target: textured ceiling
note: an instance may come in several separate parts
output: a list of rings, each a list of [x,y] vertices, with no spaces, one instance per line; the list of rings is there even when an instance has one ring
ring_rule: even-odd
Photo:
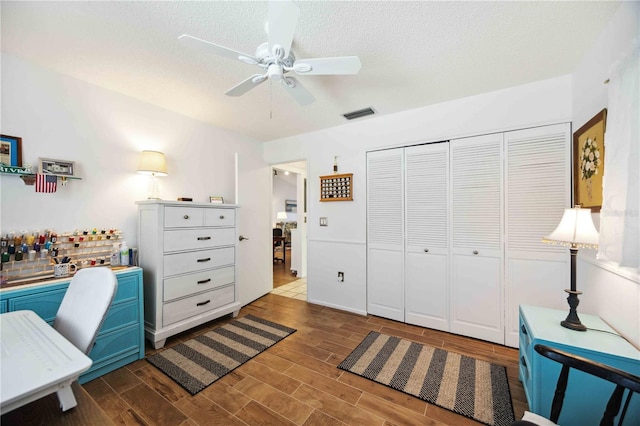
[[[264,28],[268,7],[267,2],[136,2],[1,2],[1,46],[3,51],[59,72],[185,115],[264,141],[341,125],[346,121],[340,114],[371,106],[380,114],[388,114],[431,104],[571,73],[620,4],[616,2],[383,2],[296,1],[301,10],[292,48],[298,58],[358,55],[363,68],[357,76],[300,76],[299,81],[317,98],[315,103],[301,108],[278,84],[265,83],[239,98],[224,96],[226,90],[259,71],[257,67],[186,48],[176,37],[185,33],[250,54],[266,39]]]

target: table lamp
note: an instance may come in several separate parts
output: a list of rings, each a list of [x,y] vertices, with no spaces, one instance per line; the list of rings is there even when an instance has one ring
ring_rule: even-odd
[[[577,314],[577,307],[579,303],[578,295],[582,293],[576,290],[576,260],[578,249],[583,247],[592,248],[597,248],[598,244],[598,232],[593,223],[590,209],[584,209],[577,206],[570,209],[565,209],[564,214],[557,228],[549,235],[543,238],[543,242],[553,244],[559,244],[569,246],[571,258],[571,289],[564,290],[569,294],[567,299],[570,309],[569,313],[566,319],[560,323],[562,326],[573,330],[582,331],[586,331],[586,327],[581,322]]]
[[[145,150],[141,153],[137,170],[138,174],[149,175],[150,177],[150,182],[148,199],[160,199],[158,192],[158,187],[157,176],[167,176],[167,172],[165,156],[162,152]]]
[[[276,215],[277,220],[282,220],[283,224],[282,226],[283,234],[284,236],[285,227],[285,223],[283,222],[287,220],[287,215],[285,211],[280,211],[278,212],[277,213],[277,217]]]

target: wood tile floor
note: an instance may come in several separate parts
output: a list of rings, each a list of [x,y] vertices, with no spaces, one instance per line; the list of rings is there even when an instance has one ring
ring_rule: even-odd
[[[521,417],[527,406],[523,388],[518,379],[518,350],[485,342],[374,317],[348,313],[273,294],[268,294],[240,310],[240,316],[251,314],[294,328],[298,331],[248,362],[193,397],[145,360],[140,360],[82,386],[116,424],[131,425],[345,425],[475,425],[473,421],[384,386],[335,368],[371,330],[375,330],[458,352],[506,366],[516,418]],[[231,317],[225,317],[167,340],[168,347],[229,321]],[[148,349],[147,354],[156,352]]]
[[[296,276],[291,273],[291,252],[288,248],[285,262],[273,262],[273,288],[277,288],[281,286],[289,283],[298,279]],[[280,251],[277,257],[282,257]]]

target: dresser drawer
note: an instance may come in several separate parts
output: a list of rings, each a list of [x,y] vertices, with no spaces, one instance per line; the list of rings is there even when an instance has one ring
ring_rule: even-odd
[[[192,207],[181,207],[166,207],[164,210],[164,226],[167,228],[173,228],[196,227],[202,226],[204,222],[204,216],[203,209]]]
[[[235,301],[235,285],[229,286],[217,289],[163,305],[163,326],[165,326],[217,308],[231,303]]]
[[[202,250],[194,252],[181,253],[165,255],[163,260],[164,264],[164,277],[168,277],[176,275],[202,271],[228,265],[233,265],[235,262],[235,247],[228,247],[217,249]]]
[[[190,295],[196,293],[214,289],[221,286],[234,283],[235,277],[235,269],[232,265],[228,267],[180,276],[164,280],[164,285],[163,300],[167,301]]]
[[[212,208],[205,210],[205,217],[204,222],[205,226],[235,226],[235,210],[229,209]]]
[[[112,305],[109,310],[100,330],[99,334],[103,334],[124,326],[137,323],[140,317],[138,305],[138,300],[116,304]]]
[[[194,250],[229,245],[233,245],[235,241],[235,228],[224,228],[220,229],[212,228],[203,228],[199,229],[177,230],[164,231],[164,252],[171,252],[189,250]]]

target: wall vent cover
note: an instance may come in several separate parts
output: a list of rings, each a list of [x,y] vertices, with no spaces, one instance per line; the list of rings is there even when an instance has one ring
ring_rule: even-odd
[[[370,108],[366,108],[359,110],[343,114],[343,115],[347,120],[351,120],[375,114],[375,112],[372,108],[368,107]]]

